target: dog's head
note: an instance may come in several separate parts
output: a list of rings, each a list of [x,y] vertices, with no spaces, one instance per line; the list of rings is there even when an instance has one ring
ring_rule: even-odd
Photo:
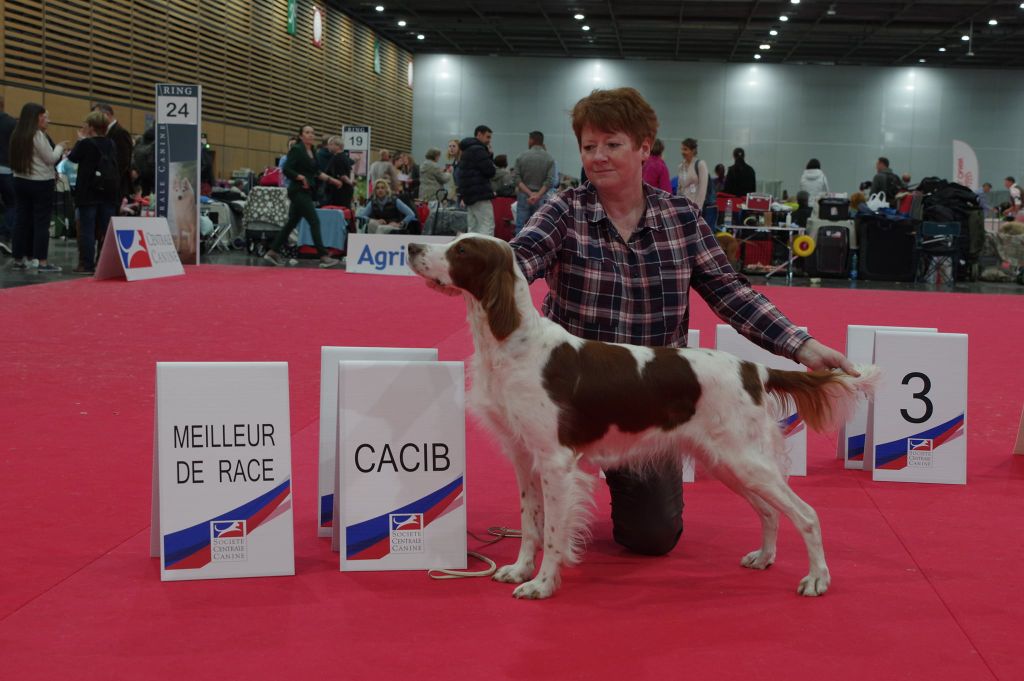
[[[448,244],[423,244],[411,243],[407,246],[410,267],[416,274],[433,283],[435,288],[460,290],[482,307],[487,316],[488,325],[495,338],[500,341],[508,337],[520,324],[521,318],[515,299],[516,270],[515,257],[508,243],[493,237],[477,234],[463,234]]]

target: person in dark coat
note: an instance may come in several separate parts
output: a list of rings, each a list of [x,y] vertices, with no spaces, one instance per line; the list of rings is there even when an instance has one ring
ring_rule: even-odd
[[[121,179],[120,198],[132,195],[132,180],[131,176],[132,154],[134,144],[131,134],[116,119],[111,105],[104,103],[98,103],[93,106],[92,111],[100,111],[105,117],[108,123],[107,137],[111,139],[116,147],[117,155],[116,160]]]
[[[10,138],[16,126],[16,119],[4,111],[4,97],[0,92],[0,200],[3,204],[4,210],[3,220],[0,224],[0,249],[10,256],[11,252],[11,242],[15,227],[15,204],[14,181],[9,159],[9,146]]]
[[[745,152],[743,148],[738,147],[733,150],[734,165],[728,168],[725,181],[725,193],[743,197],[756,191],[756,178],[754,169],[745,162]]]
[[[104,186],[99,175],[103,158],[116,169],[116,149],[113,141],[106,134],[108,125],[104,114],[95,110],[86,117],[84,126],[79,132],[78,141],[67,157],[70,162],[78,164],[78,177],[74,192],[74,201],[78,210],[80,227],[78,236],[79,264],[73,271],[77,273],[91,274],[95,271],[96,255],[96,241],[101,232],[105,233],[110,220],[116,213],[120,200],[120,185]]]
[[[497,172],[489,146],[492,136],[492,131],[488,126],[480,125],[474,130],[474,137],[468,137],[462,140],[459,145],[461,152],[456,180],[460,197],[467,207],[467,231],[494,236],[494,217],[492,203],[494,194],[490,180]]]

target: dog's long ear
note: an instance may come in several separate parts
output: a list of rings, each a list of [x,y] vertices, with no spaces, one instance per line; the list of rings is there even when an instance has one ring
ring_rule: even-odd
[[[515,301],[515,277],[513,272],[508,269],[502,268],[492,272],[488,278],[483,295],[481,299],[481,304],[488,317],[488,324],[492,333],[498,341],[503,341],[517,329],[521,321],[521,317]]]

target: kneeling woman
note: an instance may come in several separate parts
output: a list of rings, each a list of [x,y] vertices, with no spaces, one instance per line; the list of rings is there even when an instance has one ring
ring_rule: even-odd
[[[323,245],[319,221],[313,200],[316,190],[318,180],[326,181],[339,188],[341,180],[331,177],[319,170],[313,149],[317,134],[311,125],[301,127],[300,142],[291,146],[284,164],[283,173],[290,181],[288,188],[290,204],[288,221],[263,258],[278,266],[286,264],[279,253],[291,232],[303,217],[309,223],[315,247],[320,258],[320,268],[328,268],[338,265],[340,261],[329,256]]]
[[[368,219],[367,233],[377,233],[388,234],[393,233],[416,234],[421,233],[421,227],[413,210],[402,201],[393,195],[387,178],[382,178],[375,181],[373,198],[363,206],[358,213],[358,217]]]

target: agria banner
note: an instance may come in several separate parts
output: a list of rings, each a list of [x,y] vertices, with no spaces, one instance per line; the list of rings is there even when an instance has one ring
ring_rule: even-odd
[[[294,574],[294,556],[288,378],[288,364],[282,363],[157,363],[151,554],[161,558],[161,580],[167,581]]]
[[[197,199],[200,191],[200,172],[201,85],[156,84],[156,215],[167,218],[175,246],[183,263],[199,264],[199,207]]]

